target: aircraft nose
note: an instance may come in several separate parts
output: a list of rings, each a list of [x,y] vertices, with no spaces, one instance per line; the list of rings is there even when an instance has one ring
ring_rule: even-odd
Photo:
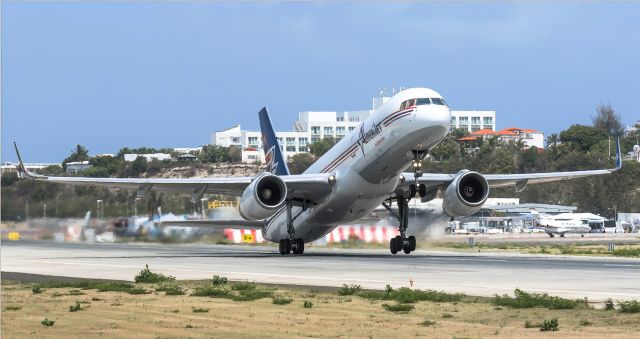
[[[418,106],[416,114],[417,118],[431,125],[437,125],[444,126],[448,130],[450,124],[451,118],[451,113],[448,107],[441,105],[428,105],[424,106]]]

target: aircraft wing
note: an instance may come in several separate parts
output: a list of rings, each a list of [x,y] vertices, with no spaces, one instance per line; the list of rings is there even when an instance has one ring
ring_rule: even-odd
[[[533,173],[513,174],[483,174],[484,178],[488,181],[490,188],[515,186],[517,191],[521,191],[529,184],[534,184],[566,180],[591,176],[609,174],[619,170],[622,166],[620,147],[620,143],[618,140],[616,155],[616,167],[611,169],[590,170],[559,172]],[[425,184],[428,189],[449,184],[455,178],[455,174],[424,173],[418,180],[420,184]],[[410,172],[406,172],[401,174],[404,178],[402,186],[406,186],[415,182],[414,174]]]
[[[260,229],[265,225],[266,221],[264,220],[253,221],[245,220],[184,220],[180,221],[165,221],[157,223],[160,226],[167,226],[190,227],[198,227],[216,229]]]
[[[34,180],[74,185],[89,186],[98,186],[115,188],[136,189],[139,196],[143,196],[150,191],[179,192],[191,192],[193,200],[197,200],[204,194],[224,194],[238,196],[242,194],[244,190],[252,181],[254,177],[224,177],[202,178],[104,178],[82,177],[60,177],[39,175],[26,171],[16,145],[16,152],[19,160],[18,173],[22,177]],[[322,199],[332,191],[333,182],[332,175],[327,173],[314,174],[284,175],[278,177],[285,182],[288,191],[293,198],[307,199],[314,202]]]

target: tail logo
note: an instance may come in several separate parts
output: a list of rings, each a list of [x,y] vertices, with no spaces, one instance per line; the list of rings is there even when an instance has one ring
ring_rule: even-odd
[[[275,149],[276,145],[270,147],[268,151],[265,155],[266,170],[271,173],[275,174],[279,163],[274,161],[274,159]]]

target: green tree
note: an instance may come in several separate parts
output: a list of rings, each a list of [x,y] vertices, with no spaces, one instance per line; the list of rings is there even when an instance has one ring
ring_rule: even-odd
[[[570,149],[574,149],[583,152],[587,152],[595,145],[602,140],[608,139],[605,131],[594,127],[575,124],[570,127],[570,128],[561,132],[559,138],[564,147],[570,147]]]
[[[217,145],[204,145],[202,149],[198,155],[198,159],[203,163],[215,163],[226,162],[230,160],[227,148]]]
[[[332,137],[326,137],[316,142],[309,144],[309,152],[314,156],[317,158],[321,157],[323,155],[336,144],[336,140]]]
[[[230,162],[236,163],[242,161],[242,151],[240,147],[233,145],[227,148],[227,155]]]
[[[608,135],[614,137],[620,137],[624,132],[624,127],[621,121],[620,115],[616,114],[610,103],[604,104],[601,103],[597,106],[596,111],[596,115],[591,118],[594,127],[600,130],[602,130]]]
[[[288,163],[288,167],[292,175],[293,174],[301,174],[309,167],[314,163],[315,159],[311,154],[307,153],[298,153],[290,158],[290,162]]]
[[[66,164],[70,162],[72,162],[85,161],[89,159],[89,155],[88,154],[89,152],[87,148],[79,144],[77,144],[75,150],[71,150],[71,155],[69,156],[65,159],[64,160],[62,164],[63,168],[66,172]]]

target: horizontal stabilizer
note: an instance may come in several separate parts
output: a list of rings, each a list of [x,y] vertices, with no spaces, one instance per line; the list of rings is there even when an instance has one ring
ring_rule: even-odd
[[[184,220],[182,221],[166,221],[160,222],[156,225],[163,227],[171,226],[184,227],[197,227],[217,229],[259,229],[263,227],[266,222],[262,220],[253,221],[245,220]]]

